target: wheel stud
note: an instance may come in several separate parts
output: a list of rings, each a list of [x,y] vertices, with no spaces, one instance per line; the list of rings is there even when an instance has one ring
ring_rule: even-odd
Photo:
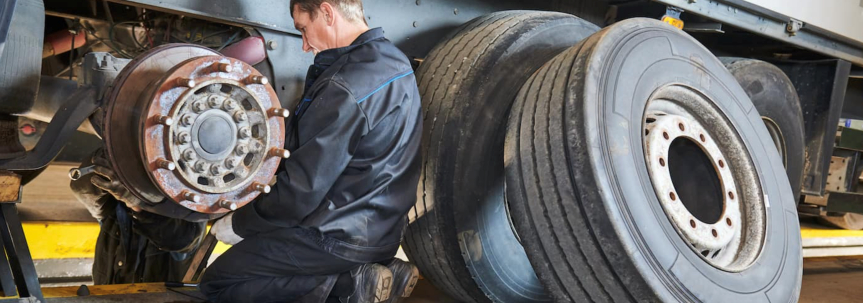
[[[171,117],[167,116],[158,116],[154,118],[157,124],[158,123],[166,126],[170,126],[173,124],[173,120]]]
[[[202,200],[201,199],[200,195],[193,193],[192,193],[188,191],[184,191],[182,194],[184,200],[198,203]]]
[[[228,200],[223,199],[218,202],[219,207],[233,211],[237,209],[237,204]]]
[[[202,173],[206,171],[207,169],[207,163],[203,161],[198,161],[197,163],[196,161],[194,168],[198,173]]]
[[[232,72],[232,66],[229,64],[231,63],[217,63],[216,65],[218,71],[223,72],[229,73]]]
[[[196,82],[194,80],[186,78],[179,78],[176,80],[177,86],[181,87],[185,87],[190,88],[195,86],[196,84]]]
[[[272,117],[280,117],[285,118],[289,117],[289,112],[287,109],[281,108],[271,108],[268,112],[269,116]]]
[[[264,85],[268,84],[268,80],[266,77],[262,76],[253,75],[246,78],[246,83],[249,84],[260,84]]]
[[[269,185],[258,183],[257,182],[253,184],[253,189],[262,193],[267,194],[271,191],[271,187]]]
[[[270,150],[269,155],[271,156],[280,157],[284,159],[288,158],[290,157],[290,153],[288,150],[274,147]]]
[[[221,102],[217,96],[210,96],[208,100],[208,105],[213,108],[218,108]]]
[[[163,169],[167,169],[167,170],[171,171],[175,170],[176,167],[174,163],[165,159],[158,159],[156,162],[156,166]]]
[[[198,101],[194,103],[193,104],[193,109],[194,111],[199,113],[204,111],[205,109],[206,111],[206,106],[204,102],[202,101]]]

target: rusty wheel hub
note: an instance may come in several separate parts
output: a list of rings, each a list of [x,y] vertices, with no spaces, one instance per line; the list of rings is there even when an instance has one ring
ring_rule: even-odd
[[[289,156],[288,151],[282,149],[284,142],[284,119],[289,113],[280,107],[275,93],[265,77],[249,65],[235,59],[223,57],[207,49],[190,45],[167,45],[148,52],[128,65],[122,72],[108,96],[109,105],[106,112],[105,138],[109,155],[121,180],[137,197],[158,204],[163,196],[189,209],[204,213],[221,213],[238,208],[249,202],[259,194],[269,192],[269,185],[280,160]]]

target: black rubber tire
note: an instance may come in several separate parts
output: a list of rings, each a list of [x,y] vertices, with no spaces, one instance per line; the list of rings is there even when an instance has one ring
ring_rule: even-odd
[[[419,190],[422,201],[417,205],[420,213],[426,205],[433,209],[409,226],[404,247],[409,257],[435,286],[460,301],[533,302],[550,300],[512,231],[505,209],[503,183],[503,147],[507,113],[518,90],[527,78],[548,60],[599,29],[595,25],[568,14],[530,11],[503,11],[480,17],[467,23],[434,49],[419,68],[417,75],[424,108],[423,173]]]
[[[758,111],[768,128],[778,130],[773,142],[779,149],[784,161],[785,169],[795,197],[799,197],[800,193],[803,170],[805,144],[802,111],[797,92],[787,75],[775,65],[759,60],[731,57],[720,57],[720,59],[742,87]]]
[[[660,302],[689,302],[710,301],[733,302],[795,302],[799,294],[802,271],[801,244],[795,201],[780,161],[762,121],[741,87],[717,59],[695,40],[679,30],[656,20],[637,18],[619,22],[598,32],[552,60],[536,73],[521,90],[510,115],[505,152],[507,196],[515,225],[537,274],[557,302]],[[712,99],[716,110],[726,117],[743,140],[745,153],[750,157],[756,174],[766,199],[766,231],[759,259],[737,274],[721,270],[708,264],[683,241],[664,212],[653,189],[643,152],[642,139],[645,104],[655,90],[672,83],[693,87]]]
[[[0,113],[9,114],[20,114],[29,111],[34,105],[41,77],[41,68],[42,60],[40,51],[43,46],[45,19],[45,11],[43,1],[39,0],[19,0],[15,4],[5,43],[0,54]],[[0,5],[7,6],[6,1]]]

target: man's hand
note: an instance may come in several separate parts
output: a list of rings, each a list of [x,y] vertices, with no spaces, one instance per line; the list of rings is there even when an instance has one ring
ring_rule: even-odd
[[[110,168],[111,166],[104,153],[97,152],[93,157],[94,171],[95,175],[90,180],[92,185],[110,194],[116,199],[126,204],[126,206],[136,212],[140,212],[143,201],[136,197],[118,180],[114,171]]]
[[[210,231],[218,240],[222,242],[230,245],[234,245],[244,240],[234,232],[232,225],[232,219],[233,213],[232,213],[225,216],[214,223],[210,230]]]

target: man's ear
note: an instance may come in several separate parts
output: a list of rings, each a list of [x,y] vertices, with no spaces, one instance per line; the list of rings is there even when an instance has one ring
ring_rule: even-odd
[[[335,18],[335,12],[334,8],[331,4],[327,2],[323,2],[320,7],[324,20],[328,26],[332,26],[334,24]]]

